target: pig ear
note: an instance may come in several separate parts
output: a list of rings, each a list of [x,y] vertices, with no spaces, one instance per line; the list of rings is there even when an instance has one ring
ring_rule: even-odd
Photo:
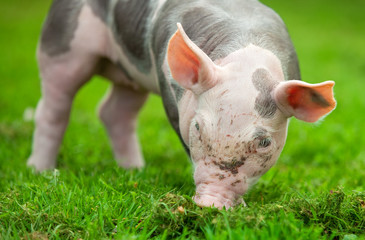
[[[316,84],[311,84],[295,80],[282,82],[275,88],[274,93],[274,98],[280,110],[289,117],[293,116],[301,120],[308,122],[314,122],[329,113],[335,108],[336,104],[333,94],[334,81],[327,81],[322,83]]]
[[[169,41],[167,53],[167,59],[173,79],[174,79],[184,88],[197,92],[202,92],[214,86],[216,82],[216,78],[215,74],[216,66],[208,56],[195,44],[187,36],[180,23],[177,24],[178,29]]]

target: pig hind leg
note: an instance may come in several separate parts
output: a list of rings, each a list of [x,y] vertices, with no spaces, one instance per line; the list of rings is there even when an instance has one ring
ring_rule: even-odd
[[[75,94],[82,85],[90,79],[93,74],[92,70],[97,61],[96,57],[84,55],[76,55],[71,52],[57,57],[51,57],[41,52],[38,54],[38,58],[42,81],[42,97],[38,104],[35,119],[36,126],[33,137],[33,142],[32,153],[27,163],[29,166],[33,166],[39,171],[55,167],[57,154],[66,128],[68,123],[71,107]]]
[[[144,160],[138,140],[136,132],[137,116],[140,109],[146,101],[148,94],[142,91],[136,90],[133,88],[122,85],[114,84],[108,95],[101,105],[99,112],[100,117],[103,122],[104,123],[112,143],[114,155],[119,165],[125,168],[140,168],[144,166]]]
[[[93,16],[91,11],[88,7],[80,5],[79,2],[67,2],[67,4],[76,4],[76,6],[67,6],[55,1],[46,22],[42,35],[37,55],[42,83],[42,97],[37,106],[35,123],[36,123],[33,139],[32,153],[28,160],[27,164],[34,167],[39,171],[55,167],[57,154],[69,119],[70,111],[74,96],[81,86],[91,78],[99,64],[101,55],[97,48],[103,40],[102,37],[92,37],[89,33],[93,33],[97,36],[102,36],[102,24],[100,20]],[[65,7],[69,10],[75,9],[75,11],[59,11],[61,7]],[[69,15],[61,17],[60,13]],[[59,36],[59,31],[63,34]],[[87,39],[94,39],[91,41],[85,39]]]

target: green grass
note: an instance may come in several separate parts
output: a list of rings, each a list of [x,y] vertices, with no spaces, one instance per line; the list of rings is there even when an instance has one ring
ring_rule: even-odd
[[[209,239],[365,239],[365,98],[363,92],[365,88],[365,21],[364,17],[365,1],[355,0],[350,2],[323,0],[264,1],[278,12],[287,24],[299,56],[303,80],[314,83],[330,79],[336,80],[335,92],[338,103],[338,108],[320,124],[308,124],[293,119],[290,125],[287,144],[278,162],[253,188],[245,198],[249,207],[238,207],[229,211],[197,207],[191,200],[194,190],[191,165],[178,139],[169,125],[163,111],[160,98],[152,95],[141,113],[139,124],[139,134],[147,164],[143,171],[126,171],[117,167],[113,159],[106,134],[96,115],[96,106],[108,87],[108,82],[96,79],[83,88],[76,98],[69,127],[59,154],[58,170],[37,174],[26,168],[25,163],[30,151],[33,123],[23,121],[23,113],[26,108],[35,106],[40,96],[38,72],[35,59],[35,49],[42,22],[46,14],[49,2],[45,0],[27,1],[0,1],[0,158],[0,239],[145,239],[149,238],[162,239],[178,238]]]

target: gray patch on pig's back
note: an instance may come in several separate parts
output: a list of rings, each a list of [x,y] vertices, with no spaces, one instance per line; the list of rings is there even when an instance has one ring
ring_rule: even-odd
[[[49,55],[53,56],[61,54],[70,50],[70,44],[74,36],[74,33],[77,27],[78,23],[78,19],[81,9],[83,5],[82,1],[59,0],[55,0],[51,6],[49,13],[43,27],[42,34],[40,41],[40,49]]]
[[[255,110],[259,113],[261,117],[266,118],[272,118],[277,110],[277,106],[274,100],[271,95],[271,92],[278,83],[274,81],[271,75],[266,69],[260,68],[255,71],[252,76],[252,81],[255,87],[259,92],[259,94],[257,97],[255,101]]]
[[[149,69],[151,65],[148,49],[146,44],[147,28],[147,24],[153,9],[150,3],[150,0],[143,1],[139,1],[133,0],[125,1],[119,0],[116,4],[113,12],[114,16],[115,32],[116,38],[119,44],[127,50],[130,56],[135,63],[138,68],[143,71]]]
[[[151,46],[154,51],[155,56],[158,58],[158,65],[162,66],[163,59],[165,56],[168,41],[173,34],[177,29],[176,23],[181,21],[171,13],[175,12],[178,13],[181,8],[181,2],[172,0],[170,1],[166,1],[160,10],[158,14],[154,24],[151,30]],[[188,4],[190,3],[185,3]]]
[[[219,12],[212,9],[208,9],[205,7],[196,7],[185,13],[182,17],[182,21],[181,23],[186,33],[195,43],[200,48],[213,60],[224,57],[233,49],[238,49],[242,46],[237,41],[237,33],[240,29],[234,26],[236,23],[229,18],[227,18],[224,12]]]
[[[294,49],[293,49],[291,53],[290,55],[289,53],[289,57],[288,70],[287,68],[288,73],[287,74],[288,80],[301,80],[301,76],[300,72],[299,63],[297,56],[297,55]]]
[[[108,13],[108,9],[109,11],[111,1],[101,0],[88,0],[88,3],[90,6],[95,15],[99,17],[103,22],[105,22],[107,21]]]
[[[177,30],[176,23],[180,22],[189,38],[210,57],[213,61],[226,56],[233,51],[241,48],[242,44],[238,41],[239,23],[232,20],[229,15],[217,7],[204,1],[194,0],[196,1],[188,0],[184,1],[184,4],[176,0],[166,1],[159,13],[152,31],[152,46],[155,52],[159,55],[160,62],[165,55],[168,41],[174,32]]]

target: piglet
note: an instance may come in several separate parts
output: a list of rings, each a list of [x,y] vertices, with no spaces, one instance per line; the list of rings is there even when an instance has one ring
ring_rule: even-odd
[[[126,168],[139,168],[145,165],[136,134],[136,117],[150,92],[161,95],[168,118],[181,140],[194,166],[194,178],[196,186],[195,202],[200,206],[231,207],[242,202],[242,197],[257,180],[275,164],[285,144],[289,117],[293,117],[308,122],[316,122],[334,109],[336,104],[333,95],[333,81],[311,84],[301,81],[297,57],[284,23],[276,13],[256,0],[232,0],[228,2],[211,0],[180,1],[168,0],[147,1],[117,0],[113,1],[99,0],[54,0],[44,25],[38,48],[37,55],[42,81],[42,97],[37,107],[32,153],[27,162],[39,171],[55,168],[57,155],[67,124],[73,99],[78,90],[96,74],[111,80],[112,86],[100,108],[99,115],[110,137],[115,157],[119,165]]]

